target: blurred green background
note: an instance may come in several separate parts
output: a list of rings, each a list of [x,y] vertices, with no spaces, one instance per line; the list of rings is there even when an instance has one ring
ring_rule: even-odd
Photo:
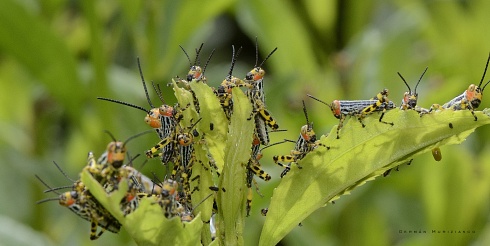
[[[265,85],[268,107],[286,133],[271,133],[272,143],[286,138],[296,139],[300,128],[304,123],[301,100],[305,100],[317,133],[326,133],[338,122],[327,107],[306,97],[310,93],[326,101],[337,99],[368,99],[385,87],[390,89],[390,98],[398,104],[406,88],[396,73],[400,71],[413,87],[425,67],[429,69],[419,87],[419,105],[429,108],[432,103],[444,103],[464,91],[470,83],[479,83],[490,47],[490,2],[485,0],[449,1],[328,0],[294,1],[225,0],[203,1],[64,1],[2,0],[0,4],[0,148],[1,155],[0,188],[0,245],[135,245],[124,229],[117,235],[108,232],[95,242],[89,240],[89,224],[55,202],[36,205],[37,200],[57,195],[41,193],[46,188],[33,177],[36,173],[52,186],[68,185],[69,181],[52,164],[53,159],[74,179],[85,164],[88,150],[100,156],[110,139],[102,130],[108,129],[120,140],[149,128],[143,123],[144,112],[95,99],[100,96],[123,100],[148,108],[137,70],[136,57],[140,57],[145,78],[163,85],[166,103],[175,103],[171,88],[164,86],[176,75],[185,76],[189,62],[178,46],[182,45],[193,59],[194,49],[205,42],[201,60],[203,64],[212,49],[216,49],[206,72],[209,84],[216,87],[228,73],[232,44],[244,47],[233,73],[240,78],[255,65],[255,37],[258,37],[261,60],[276,46],[279,50],[267,61]],[[462,145],[442,147],[443,159],[437,163],[429,153],[416,158],[412,164],[354,190],[352,194],[315,212],[282,241],[281,245],[437,245],[490,245],[489,201],[490,195],[490,128],[482,127]],[[246,221],[245,240],[248,245],[256,245],[264,219],[259,210],[267,206],[273,189],[279,182],[280,167],[274,165],[272,155],[289,153],[293,146],[285,144],[264,150],[262,164],[273,177],[269,183],[259,182],[264,198],[255,195],[251,216]],[[158,140],[156,134],[148,134],[129,143],[129,151],[140,154]],[[144,173],[163,172],[157,160],[152,160],[141,169]],[[467,231],[471,233],[432,233],[432,230]],[[481,108],[490,107],[490,100],[484,97]],[[154,92],[151,98],[156,105],[160,103]],[[424,231],[428,233],[400,233],[400,231]],[[135,165],[139,168],[144,158],[138,158]]]

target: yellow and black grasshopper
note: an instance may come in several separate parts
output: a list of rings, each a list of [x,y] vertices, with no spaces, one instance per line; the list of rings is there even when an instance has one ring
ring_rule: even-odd
[[[352,116],[356,117],[361,124],[364,129],[365,125],[363,120],[366,116],[375,112],[382,112],[378,121],[385,124],[394,125],[392,122],[387,122],[382,120],[386,111],[396,108],[396,106],[393,102],[388,99],[388,89],[384,89],[384,90],[377,94],[373,99],[369,100],[335,100],[330,104],[327,103],[309,94],[308,95],[309,97],[322,103],[330,107],[332,112],[337,119],[339,119],[339,123],[337,127],[337,139],[339,139],[339,132],[343,125],[344,120],[348,116]]]

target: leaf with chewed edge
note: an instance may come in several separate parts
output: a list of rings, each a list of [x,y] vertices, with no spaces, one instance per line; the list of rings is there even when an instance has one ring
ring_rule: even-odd
[[[176,217],[169,219],[165,217],[161,208],[158,204],[155,203],[155,199],[145,197],[140,200],[139,207],[132,213],[126,216],[125,224],[124,222],[123,225],[138,245],[198,245],[201,241],[200,233],[203,227],[203,223],[198,215],[190,222],[181,222],[180,218]]]
[[[336,125],[327,137],[322,136],[320,142],[331,148],[319,147],[299,162],[303,169],[299,169],[294,165],[289,173],[281,181],[278,187],[274,190],[265,223],[261,235],[259,245],[275,245],[304,219],[317,209],[336,199],[343,194],[347,194],[353,189],[382,174],[387,170],[407,162],[412,158],[423,153],[430,151],[435,147],[452,144],[459,144],[479,126],[490,124],[489,110],[474,111],[479,120],[475,121],[470,111],[456,111],[448,110],[437,112],[420,117],[415,111],[403,111],[396,108],[386,113],[384,120],[395,123],[392,126],[378,122],[379,115],[375,114],[364,119],[365,129],[354,119],[348,120],[340,132],[340,139],[336,139]]]
[[[190,85],[198,100],[200,108],[200,117],[202,118],[199,130],[206,133],[206,145],[215,162],[220,172],[222,170],[224,163],[224,152],[228,131],[228,125],[229,123],[217,97],[209,86],[201,82],[195,83],[194,81],[190,83]]]
[[[120,202],[125,195],[128,188],[128,184],[126,179],[122,179],[117,188],[119,189],[108,195],[103,188],[86,170],[81,173],[81,179],[87,188],[100,204],[110,212],[123,226],[135,241],[139,245],[196,245],[200,243],[201,239],[200,234],[203,224],[198,214],[195,219],[190,222],[181,222],[180,218],[176,217],[169,219],[165,217],[162,209],[156,202],[155,197],[143,197],[139,202],[138,208],[133,212],[125,217],[120,208]]]
[[[92,176],[87,170],[83,170],[81,174],[81,180],[86,187],[102,206],[106,209],[120,222],[124,219],[124,215],[119,205],[121,200],[125,197],[128,188],[128,184],[126,179],[122,179],[118,186],[118,189],[114,191],[110,194],[107,194],[105,190]]]

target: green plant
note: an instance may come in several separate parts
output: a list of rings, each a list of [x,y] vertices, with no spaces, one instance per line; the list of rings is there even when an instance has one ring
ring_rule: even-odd
[[[319,147],[298,163],[303,166],[302,170],[293,167],[290,174],[285,177],[274,191],[260,240],[260,245],[274,245],[310,214],[321,207],[384,173],[388,170],[406,163],[416,156],[441,146],[460,143],[479,126],[490,124],[490,112],[487,110],[475,112],[479,120],[475,121],[469,111],[459,111],[447,110],[421,116],[415,111],[394,109],[385,114],[385,120],[393,122],[393,126],[379,123],[376,116],[368,116],[365,120],[366,127],[362,128],[360,124],[354,120],[349,120],[342,129],[342,138],[336,139],[335,126],[329,135],[320,137],[321,143],[331,148]],[[233,89],[234,109],[229,125],[211,89],[203,83],[191,82],[191,87],[200,103],[200,113],[186,109],[184,116],[188,120],[202,118],[203,123],[199,129],[206,137],[204,143],[216,162],[220,175],[218,183],[219,190],[216,195],[218,208],[215,220],[217,231],[216,241],[220,244],[229,245],[244,245],[243,228],[246,224],[244,208],[246,198],[245,173],[245,166],[249,159],[254,125],[250,117],[252,108],[248,99],[239,88]],[[124,217],[119,208],[119,202],[124,195],[124,186],[117,192],[108,196],[88,173],[82,173],[82,179],[100,202],[119,220],[138,244],[145,245],[160,245],[170,243],[192,245],[200,243],[210,244],[209,229],[203,222],[209,222],[212,203],[202,205],[197,216],[192,222],[182,224],[177,218],[167,219],[150,198],[144,198],[136,212]],[[209,191],[205,187],[213,184],[211,175],[205,176],[206,171],[200,169],[195,175],[201,175],[199,191],[192,197],[197,201],[204,198]],[[191,104],[193,99],[192,94],[174,84],[175,95],[181,105]],[[229,129],[218,134],[207,127],[212,120],[215,129]],[[197,155],[199,163],[208,162],[205,153]],[[198,150],[204,150],[203,146],[199,145]]]

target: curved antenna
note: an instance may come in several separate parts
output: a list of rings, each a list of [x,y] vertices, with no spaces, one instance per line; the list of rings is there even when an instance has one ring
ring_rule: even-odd
[[[326,105],[332,109],[332,105],[329,104],[313,96],[309,94],[307,94],[307,96],[313,99]]]
[[[158,181],[156,182],[153,181],[153,183],[160,187],[163,187],[159,184],[162,183],[163,183],[157,176],[155,172],[151,171],[153,172],[151,172],[155,181]]]
[[[414,89],[414,94],[418,93],[416,91],[419,84],[421,80],[425,74],[428,69],[428,67],[426,67],[424,71],[420,77]]]
[[[144,78],[140,63],[140,60],[138,56],[137,61],[138,67],[140,75],[145,92],[146,97],[149,104],[151,108],[155,108],[154,107],[150,99],[147,88]]]
[[[202,119],[203,118],[199,118],[195,123],[190,126],[189,133],[190,131],[190,130],[194,129],[194,128]]]
[[[136,105],[121,101],[113,99],[105,98],[101,97],[97,97],[97,99],[107,101],[116,103],[120,104],[134,108],[139,109],[147,113],[148,115],[150,112],[150,111],[142,107]]]
[[[188,211],[191,213],[200,205],[215,193],[211,193],[208,195],[191,209],[191,211]],[[218,191],[220,190],[215,190],[210,187],[209,186],[210,190],[214,191]]]
[[[483,87],[483,88],[481,89],[482,93],[485,88],[490,82],[490,79]]]
[[[160,88],[159,84],[156,84],[152,81],[151,80],[152,86],[157,94],[162,103],[165,104],[165,102],[163,98],[162,92]]]
[[[50,201],[58,201],[61,199],[58,197],[54,197],[56,198],[48,198],[37,201],[36,204],[39,204]]]
[[[236,61],[236,60],[240,54],[242,50],[242,46],[241,45],[236,53],[236,55],[234,55],[235,59],[235,63]],[[234,48],[232,44],[233,49],[234,51]]]
[[[267,61],[272,54],[278,49],[277,47],[272,50],[267,57],[263,60],[259,66],[257,66],[259,53],[258,48],[258,41],[256,36],[256,59],[255,68],[260,67],[262,67],[265,62],[266,61]]]
[[[486,65],[485,67],[484,72],[480,81],[479,86],[480,88],[483,81],[486,74],[487,69],[489,64],[490,58],[490,51],[489,53],[489,57],[487,59]],[[488,85],[488,82],[487,83]]]
[[[285,132],[289,130],[285,129],[277,129],[275,130],[270,130],[269,133],[276,132]]]
[[[488,66],[490,59],[490,53],[489,51],[489,56],[487,60],[486,66],[484,72],[484,73],[480,82],[479,86],[479,88],[480,86],[482,93],[485,88],[490,82],[489,80],[483,87],[482,89],[481,86],[481,85],[484,79]]]
[[[203,68],[202,73],[203,75],[206,70],[208,64],[211,58],[215,51],[215,50],[214,48],[211,52],[211,53],[208,58],[204,67]]]
[[[307,112],[306,107],[304,100],[302,100],[303,105],[303,109],[306,120],[307,125],[310,126],[310,124]]]
[[[114,136],[110,131],[106,130],[103,131],[108,134],[111,138],[113,141],[113,142],[117,142],[116,138]]]
[[[123,142],[123,146],[124,146],[131,140],[135,138],[154,131],[153,129],[149,129],[151,130],[147,130],[139,133],[132,136],[131,136]],[[140,155],[139,154],[134,157],[135,158],[136,158]]]
[[[139,154],[138,154],[133,157],[131,157],[129,151],[127,152],[127,156],[129,160],[128,164],[125,165],[132,167],[133,167],[133,161],[141,155]]]
[[[238,56],[239,56],[240,53],[242,49],[241,45],[240,47],[236,53],[235,52],[235,48],[233,44],[232,46],[232,59],[230,69],[228,74],[227,79],[231,79],[232,75],[232,72]]]
[[[260,149],[259,148],[259,152],[263,152],[261,151],[263,150],[270,147],[281,144],[287,142],[288,142],[291,140],[284,139],[283,141],[277,142],[266,146]],[[294,142],[294,141],[290,141],[292,142]]]
[[[142,170],[140,169],[144,169],[143,168],[146,164],[148,161],[149,160],[145,158],[145,159],[142,164],[141,164],[139,169]]]
[[[179,46],[182,50],[186,56],[189,62],[189,65],[191,68],[192,64],[192,63],[189,56],[185,50],[180,44]]]
[[[411,93],[411,89],[406,81],[402,75],[398,72],[397,73],[399,76],[403,81],[409,90],[409,93]]]
[[[74,183],[76,182],[76,181],[69,177],[61,168],[54,160],[53,162],[54,164],[57,168],[63,175],[65,177],[70,181]]]
[[[258,61],[258,55],[259,57],[258,51],[259,53],[258,48],[258,39],[256,35],[255,39],[256,43],[256,62],[254,67],[257,67]]]
[[[35,173],[35,177],[44,185],[50,190],[51,190],[56,193],[56,194],[61,195],[61,194],[55,191],[57,190],[51,187],[36,174]]]
[[[74,188],[73,187],[72,185],[69,185],[65,186],[57,187],[49,189],[43,191],[43,193],[53,192],[59,190],[70,188]]]
[[[277,48],[274,48],[274,50],[272,50],[269,54],[262,62],[259,67],[262,67],[265,62],[265,60],[266,62],[268,58],[269,60],[270,56],[279,48],[275,47]]]
[[[195,60],[194,65],[200,65],[200,61],[199,59],[200,53],[202,49],[204,43],[201,43],[200,47],[198,48],[200,49],[196,49],[196,56]]]

